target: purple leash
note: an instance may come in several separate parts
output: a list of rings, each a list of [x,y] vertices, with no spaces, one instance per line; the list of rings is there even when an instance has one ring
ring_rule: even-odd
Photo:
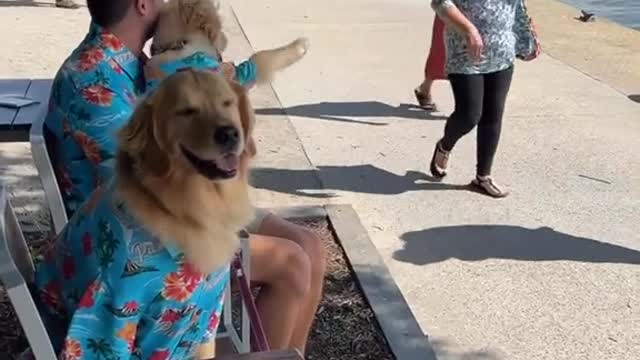
[[[269,351],[270,349],[262,323],[251,291],[249,282],[242,266],[240,254],[237,254],[231,264],[232,275],[237,281],[239,288],[242,301],[247,309],[250,323],[251,347],[258,352]]]

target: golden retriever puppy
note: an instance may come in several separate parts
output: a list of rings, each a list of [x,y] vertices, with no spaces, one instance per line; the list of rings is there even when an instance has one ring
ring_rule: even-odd
[[[116,172],[113,182],[101,185],[74,215],[38,265],[34,282],[41,315],[51,334],[60,334],[51,339],[63,357],[88,358],[101,355],[94,349],[97,340],[114,359],[192,358],[201,351],[200,345],[214,338],[219,322],[224,291],[228,281],[229,262],[239,245],[237,233],[252,219],[247,180],[251,152],[249,147],[254,121],[252,109],[245,88],[227,80],[220,74],[189,69],[170,76],[137,107],[129,123],[120,130]]]
[[[229,78],[235,80],[246,87],[255,83],[260,84],[271,81],[276,72],[283,70],[303,58],[308,48],[308,41],[304,38],[300,38],[284,46],[273,49],[258,51],[248,60],[237,65],[222,61],[222,55],[227,45],[227,39],[222,29],[222,25],[218,9],[212,0],[170,0],[160,12],[151,48],[152,57],[145,67],[148,88],[154,88],[158,81],[170,74],[182,68],[189,67],[221,71]]]

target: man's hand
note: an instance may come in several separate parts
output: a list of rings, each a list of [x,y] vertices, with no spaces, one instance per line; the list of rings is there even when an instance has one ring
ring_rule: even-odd
[[[469,53],[471,57],[476,63],[481,61],[482,56],[484,48],[484,44],[482,38],[482,37],[477,29],[474,25],[471,25],[465,32],[466,39]]]

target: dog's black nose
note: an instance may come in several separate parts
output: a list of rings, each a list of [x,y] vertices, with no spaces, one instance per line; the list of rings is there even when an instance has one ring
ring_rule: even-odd
[[[238,145],[239,139],[239,134],[238,129],[232,126],[224,126],[226,127],[221,127],[217,129],[214,135],[214,139],[217,144],[221,146],[226,150],[233,150]]]

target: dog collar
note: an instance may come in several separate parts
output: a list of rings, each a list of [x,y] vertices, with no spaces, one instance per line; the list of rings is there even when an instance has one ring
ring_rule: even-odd
[[[166,46],[160,47],[153,44],[150,49],[151,53],[151,56],[155,56],[155,55],[169,51],[178,51],[183,49],[189,42],[185,39],[181,39],[171,43]],[[215,58],[220,62],[222,62],[222,58],[220,54],[216,51]]]

